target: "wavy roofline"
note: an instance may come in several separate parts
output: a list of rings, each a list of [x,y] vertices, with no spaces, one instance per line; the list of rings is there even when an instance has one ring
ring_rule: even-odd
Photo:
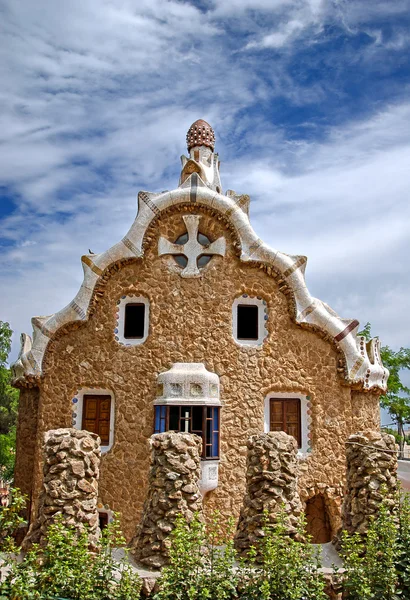
[[[60,329],[71,323],[88,320],[90,305],[97,285],[104,271],[120,261],[144,256],[143,244],[145,235],[152,222],[168,209],[181,205],[202,206],[221,214],[235,230],[241,246],[240,261],[256,263],[265,268],[269,274],[279,277],[279,289],[292,298],[294,319],[297,324],[318,331],[334,344],[344,357],[344,366],[338,369],[347,384],[367,391],[374,390],[386,391],[389,372],[382,364],[380,353],[380,342],[377,337],[368,342],[361,336],[357,336],[359,322],[354,319],[342,319],[325,303],[310,295],[304,276],[307,260],[306,256],[291,256],[269,247],[256,234],[251,225],[246,211],[249,197],[238,195],[231,191],[224,195],[211,190],[202,180],[197,173],[193,173],[179,188],[161,193],[139,192],[138,197],[138,213],[130,229],[120,242],[101,254],[81,256],[84,279],[76,296],[68,305],[55,314],[44,317],[32,317],[33,339],[22,333],[20,355],[12,366],[14,386],[38,385],[43,373],[43,362],[48,345]]]

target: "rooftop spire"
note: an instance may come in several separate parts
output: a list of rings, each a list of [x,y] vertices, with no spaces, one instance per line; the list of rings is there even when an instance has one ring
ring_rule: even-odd
[[[189,129],[186,137],[187,143],[188,153],[193,147],[200,146],[205,146],[210,148],[213,153],[215,144],[215,136],[214,132],[212,128],[205,120],[199,119],[193,123]]]

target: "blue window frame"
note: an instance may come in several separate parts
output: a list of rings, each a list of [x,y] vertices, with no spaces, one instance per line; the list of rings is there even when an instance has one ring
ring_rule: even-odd
[[[193,433],[199,435],[202,439],[203,443],[202,448],[202,459],[212,459],[219,458],[220,420],[219,407],[211,406],[171,405],[155,405],[154,433],[162,433],[166,431],[172,431]]]

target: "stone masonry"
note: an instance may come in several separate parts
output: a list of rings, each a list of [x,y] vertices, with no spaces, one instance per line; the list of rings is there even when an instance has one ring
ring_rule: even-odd
[[[376,431],[367,431],[358,433],[349,437],[346,443],[347,477],[346,490],[342,510],[342,527],[350,534],[357,533],[366,534],[369,523],[369,519],[376,514],[383,497],[381,487],[386,486],[386,501],[393,503],[397,488],[397,447],[393,436]]]
[[[298,466],[297,451],[297,445],[295,439],[284,432],[272,432],[251,436],[248,442],[248,451],[246,481],[247,487],[235,537],[235,547],[240,554],[244,554],[263,537],[263,530],[264,510],[268,513],[270,522],[274,522],[276,513],[283,508],[288,515],[287,522],[289,534],[295,534],[297,521],[302,511],[302,506],[297,489]]]
[[[319,485],[329,489],[329,502],[340,501],[339,485],[345,480],[345,439],[365,427],[378,428],[378,396],[369,392],[352,401],[352,390],[339,381],[337,350],[330,343],[313,332],[295,325],[289,311],[288,297],[280,291],[276,279],[260,269],[239,261],[236,238],[223,220],[214,218],[194,202],[182,214],[202,214],[201,231],[213,240],[226,236],[226,257],[214,256],[200,280],[184,279],[175,270],[173,257],[158,257],[157,249],[159,237],[175,240],[187,230],[181,214],[169,213],[160,217],[147,238],[144,258],[116,266],[102,277],[97,289],[91,315],[86,323],[68,325],[64,334],[50,341],[44,364],[44,376],[35,406],[38,414],[34,425],[30,412],[21,413],[19,420],[28,431],[36,427],[34,452],[28,456],[23,441],[18,447],[16,484],[31,494],[35,511],[42,480],[42,440],[46,430],[71,426],[73,418],[73,398],[80,389],[112,391],[115,407],[114,447],[102,455],[99,493],[102,504],[121,514],[121,524],[128,541],[132,538],[141,517],[148,484],[149,452],[147,441],[153,433],[153,402],[156,396],[158,374],[167,371],[175,362],[202,363],[220,378],[220,395],[222,399],[219,480],[218,487],[204,497],[204,509],[207,516],[217,508],[227,522],[230,516],[238,518],[245,490],[246,442],[250,436],[264,431],[264,401],[268,394],[285,393],[309,395],[310,439],[313,451],[304,459],[306,470],[299,477],[299,493],[305,502]],[[239,346],[232,337],[232,303],[243,293],[266,300],[268,336],[261,347]],[[118,343],[114,337],[117,301],[125,295],[143,296],[150,300],[150,333],[144,344],[128,347]],[[22,389],[24,395],[32,390]]]
[[[170,544],[169,535],[174,528],[177,516],[182,515],[190,522],[196,512],[202,515],[202,499],[199,488],[200,470],[200,458],[202,446],[201,438],[193,434],[168,432],[151,436],[150,444],[152,452],[148,491],[141,522],[132,543],[132,553],[137,561],[151,568],[159,568],[168,562],[168,551]]]
[[[44,450],[43,486],[40,498],[37,517],[24,542],[26,548],[33,543],[43,543],[48,526],[61,514],[66,524],[76,528],[80,533],[87,525],[89,529],[90,547],[94,546],[100,534],[97,504],[100,455],[100,438],[95,434],[85,431],[73,429],[57,429],[46,432]]]

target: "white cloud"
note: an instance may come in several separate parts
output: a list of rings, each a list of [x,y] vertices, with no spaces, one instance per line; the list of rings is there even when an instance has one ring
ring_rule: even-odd
[[[350,28],[364,28],[362,13],[346,3],[318,1],[227,0],[214,2],[208,11],[200,11],[193,3],[159,0],[101,0],[97,7],[92,0],[67,0],[63,2],[12,0],[4,1],[0,22],[2,79],[0,125],[0,185],[9,185],[19,207],[2,221],[2,239],[15,244],[3,250],[0,299],[0,319],[9,319],[16,332],[31,331],[30,316],[57,311],[73,298],[83,277],[79,257],[90,248],[100,253],[123,236],[135,215],[135,197],[138,189],[160,190],[175,187],[179,173],[179,156],[184,150],[185,131],[199,116],[211,122],[217,131],[224,187],[251,193],[253,222],[260,236],[284,251],[309,255],[307,276],[312,292],[332,304],[343,316],[357,316],[364,322],[369,319],[388,344],[409,344],[405,296],[409,294],[407,256],[409,251],[406,224],[410,215],[407,206],[410,108],[407,103],[383,106],[378,115],[321,130],[321,141],[290,140],[285,128],[274,125],[275,98],[285,98],[291,105],[326,102],[326,91],[320,83],[300,86],[280,60],[267,60],[262,78],[257,72],[260,65],[252,52],[237,52],[247,45],[289,48],[295,40],[322,30],[323,24],[336,18],[335,5]],[[383,3],[372,4],[373,13],[384,10]]]

